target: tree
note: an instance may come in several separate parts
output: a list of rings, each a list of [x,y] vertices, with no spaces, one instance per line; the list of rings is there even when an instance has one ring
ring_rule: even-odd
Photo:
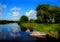
[[[48,5],[42,4],[44,5],[38,5],[36,9],[37,15],[36,13],[37,19],[38,24],[39,23],[43,22],[48,23],[55,23],[55,21],[59,22],[60,20],[59,13],[60,15],[60,8],[55,6]],[[57,19],[57,17],[58,17],[58,18]]]
[[[36,17],[37,15],[37,21],[40,22],[38,21],[42,22],[45,22],[46,23],[48,19],[49,19],[47,15],[50,14],[46,11],[48,11],[49,5],[38,5],[36,9],[37,13]]]
[[[27,22],[28,22],[28,17],[27,16],[23,16],[20,18],[20,22],[24,23]]]
[[[35,23],[35,20],[34,19],[30,19],[29,22],[31,23]]]
[[[60,23],[60,8],[59,7],[56,15],[55,18],[55,23]]]

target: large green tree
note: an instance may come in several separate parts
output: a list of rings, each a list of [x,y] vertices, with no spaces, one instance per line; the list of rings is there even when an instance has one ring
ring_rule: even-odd
[[[60,16],[60,8],[55,6],[48,5],[42,4],[44,5],[38,5],[36,9],[37,13],[36,15],[37,17],[37,21],[38,23],[42,22],[49,23],[50,22],[51,23],[55,23],[55,21],[59,22],[60,21],[59,18],[60,20],[59,14]],[[58,17],[58,18],[57,19],[57,17]]]
[[[20,22],[24,23],[28,22],[28,17],[26,16],[21,16],[20,21]]]

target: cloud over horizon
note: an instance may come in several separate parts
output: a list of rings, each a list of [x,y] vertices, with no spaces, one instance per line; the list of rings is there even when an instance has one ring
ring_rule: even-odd
[[[17,8],[16,6],[10,9],[12,12],[11,11],[12,15],[13,16],[19,16],[19,10],[21,10],[21,8]]]
[[[19,16],[19,12],[13,11],[15,12],[12,12],[13,15],[11,16]]]
[[[19,8],[15,6],[9,10],[12,12],[8,13],[8,15],[14,17],[11,19],[15,20],[18,20],[19,18],[17,17],[21,14],[18,12],[22,9],[20,8]]]
[[[15,6],[9,10],[14,11],[22,10],[20,9],[22,8],[18,8]]]
[[[30,19],[33,18],[31,19],[36,19],[36,11],[34,10],[29,10],[28,13],[27,11],[25,15]]]

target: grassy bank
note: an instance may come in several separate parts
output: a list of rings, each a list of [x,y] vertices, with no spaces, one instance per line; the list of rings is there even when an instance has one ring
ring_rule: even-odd
[[[21,25],[24,27],[28,28],[32,27],[33,29],[38,31],[43,32],[55,31],[57,27],[58,29],[60,27],[59,24],[43,24],[31,23],[22,23]]]
[[[60,27],[60,25],[58,24],[43,24],[31,23],[21,23],[21,26],[25,28],[23,29],[27,28],[39,31],[39,32],[43,32],[48,33],[49,31],[52,35],[53,36],[57,38],[58,37],[58,33],[57,29],[59,29]]]

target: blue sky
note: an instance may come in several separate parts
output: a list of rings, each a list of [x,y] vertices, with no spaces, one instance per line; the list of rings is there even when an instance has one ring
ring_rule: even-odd
[[[0,21],[2,19],[13,20],[17,20],[23,15],[25,15],[29,17],[30,18],[34,18],[32,19],[36,18],[36,13],[35,9],[36,11],[36,6],[40,4],[48,4],[60,7],[60,0],[0,0]]]

